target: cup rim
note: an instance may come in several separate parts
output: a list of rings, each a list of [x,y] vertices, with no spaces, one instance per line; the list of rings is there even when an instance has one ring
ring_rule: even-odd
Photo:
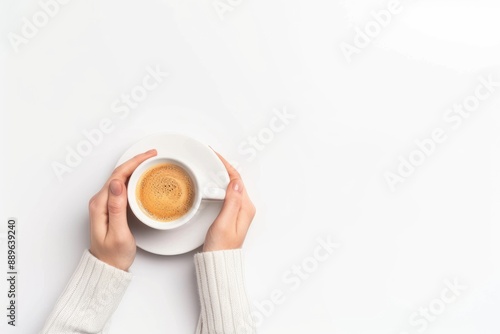
[[[155,156],[144,161],[135,169],[129,179],[127,187],[128,204],[132,212],[140,222],[152,228],[160,230],[170,230],[178,228],[188,223],[194,216],[197,212],[201,203],[202,197],[199,181],[194,171],[186,163],[179,159],[167,156]],[[187,213],[176,220],[164,222],[158,221],[147,215],[141,208],[136,196],[136,188],[142,174],[147,170],[158,164],[165,163],[173,163],[183,168],[188,173],[192,180],[195,190],[195,196],[193,204]]]

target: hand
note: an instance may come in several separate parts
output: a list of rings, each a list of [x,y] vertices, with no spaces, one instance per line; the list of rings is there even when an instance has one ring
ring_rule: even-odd
[[[256,210],[247,193],[238,171],[226,161],[221,155],[216,152],[226,168],[230,178],[230,182],[226,191],[226,195],[222,209],[218,216],[208,230],[203,248],[203,252],[212,251],[234,249],[241,248],[245,239],[248,230],[256,212]]]
[[[114,170],[111,176],[100,191],[92,197],[89,203],[90,227],[91,244],[90,251],[95,257],[104,262],[119,269],[126,271],[130,268],[134,260],[136,252],[136,247],[135,240],[129,228],[127,220],[127,192],[125,183],[130,176],[140,163],[156,155],[156,150],[151,150],[134,157],[121,165]]]

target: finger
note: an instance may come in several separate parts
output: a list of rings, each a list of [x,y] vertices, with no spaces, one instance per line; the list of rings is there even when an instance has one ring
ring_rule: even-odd
[[[105,204],[106,204],[108,200],[109,186],[112,179],[117,179],[126,184],[127,180],[136,168],[144,161],[152,157],[157,155],[157,151],[154,149],[148,151],[141,154],[137,155],[116,168],[110,177],[106,182],[97,195],[101,196]]]
[[[224,165],[229,175],[230,179],[231,180],[240,178],[240,174],[239,173],[224,157],[214,150],[214,151],[217,155]]]
[[[242,231],[247,232],[255,216],[256,212],[255,206],[251,201],[247,193],[244,191],[242,198],[242,203],[241,208],[238,214],[237,221],[237,226],[238,230]]]
[[[157,155],[157,151],[154,149],[148,151],[141,154],[137,155],[116,168],[113,172],[109,180],[115,179],[119,179],[125,183],[126,181],[137,167],[143,162],[148,159]]]
[[[90,233],[93,238],[100,239],[105,237],[107,230],[107,198],[103,198],[102,193],[98,193],[93,196],[89,202]]]
[[[239,179],[241,180],[241,176],[234,166],[231,165],[224,157],[214,150],[214,151],[224,165],[229,175],[231,181],[232,180]],[[248,199],[248,195],[245,187],[243,185],[243,198],[247,197]]]
[[[127,222],[127,194],[125,185],[122,181],[117,179],[112,179],[109,185],[108,194],[108,200],[107,204],[109,224],[108,228],[108,232],[115,233],[127,232],[129,229]]]
[[[237,222],[237,226],[247,231],[255,215],[256,210],[255,207],[251,201],[241,179],[241,177],[239,173],[224,157],[214,150],[214,151],[222,162],[227,170],[231,180],[239,179],[241,183],[243,191],[242,192],[242,201],[240,211],[238,215]]]
[[[242,196],[243,184],[239,178],[230,182],[226,191],[226,196],[221,210],[214,222],[214,225],[225,228],[229,228],[233,225],[236,229],[236,223],[241,206],[242,200]]]

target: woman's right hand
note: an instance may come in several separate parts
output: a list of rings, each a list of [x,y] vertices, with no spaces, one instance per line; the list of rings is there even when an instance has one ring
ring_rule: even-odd
[[[203,248],[203,252],[213,251],[235,249],[241,248],[243,244],[248,230],[255,215],[256,210],[247,193],[243,182],[237,170],[224,159],[221,155],[216,152],[220,159],[223,163],[230,177],[230,182],[226,191],[226,195],[222,209],[218,216],[208,230]]]

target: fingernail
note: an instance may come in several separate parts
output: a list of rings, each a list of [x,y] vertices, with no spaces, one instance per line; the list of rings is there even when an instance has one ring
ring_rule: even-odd
[[[110,184],[110,188],[111,192],[113,195],[118,196],[122,193],[122,186],[120,182],[116,180],[112,180]]]
[[[146,152],[144,153],[148,154],[152,153],[156,151],[156,149],[153,149],[149,150]]]
[[[240,193],[242,192],[243,186],[240,180],[237,180],[234,182],[233,189],[234,190]]]

